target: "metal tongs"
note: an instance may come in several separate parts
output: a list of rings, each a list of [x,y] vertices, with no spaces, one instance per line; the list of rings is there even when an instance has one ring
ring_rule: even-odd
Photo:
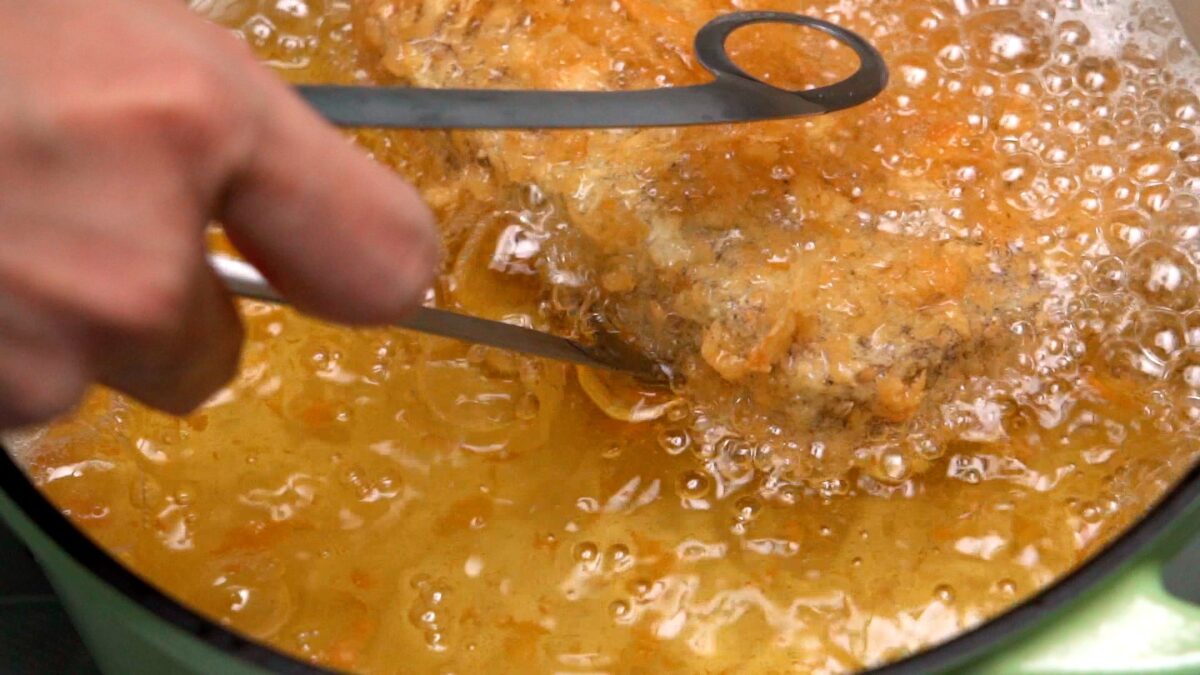
[[[885,88],[889,74],[881,54],[861,36],[829,22],[807,16],[776,12],[734,12],[714,19],[699,29],[694,41],[695,57],[715,78],[707,84],[632,91],[568,91],[452,89],[325,85],[299,86],[299,94],[333,124],[345,127],[456,129],[624,128],[735,123],[817,115],[853,107],[872,99]],[[838,83],[802,91],[782,89],[756,79],[736,65],[724,47],[731,32],[759,22],[806,26],[826,33],[853,50],[861,63],[855,73]],[[399,327],[564,361],[632,374],[644,380],[662,381],[667,377],[662,367],[613,339],[599,339],[592,346],[525,327],[424,307],[398,323]],[[209,262],[232,293],[270,302],[285,302],[254,267],[229,257],[212,255]]]

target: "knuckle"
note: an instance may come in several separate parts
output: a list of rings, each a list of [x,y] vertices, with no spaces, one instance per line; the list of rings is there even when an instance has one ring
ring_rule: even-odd
[[[84,395],[88,383],[81,369],[76,366],[75,361],[69,358],[49,359],[35,358],[20,365],[19,369],[11,367],[5,369],[3,378],[5,394],[3,404],[7,411],[3,416],[15,425],[33,424],[50,420],[71,410]]]
[[[54,115],[55,127],[64,136],[89,142],[96,137],[116,138],[140,148],[151,148],[182,156],[193,162],[198,158],[218,156],[239,138],[238,117],[245,107],[239,97],[237,82],[217,66],[198,59],[179,58],[168,63],[158,63],[138,74],[116,93],[94,93],[80,96],[63,104]]]
[[[244,329],[240,321],[235,320],[230,329],[224,333],[215,361],[215,374],[218,382],[217,386],[222,386],[234,377],[240,367],[242,348],[244,341]]]
[[[0,159],[10,166],[47,166],[56,161],[63,147],[63,137],[53,125],[45,122],[44,116],[40,110],[19,101],[0,101]],[[4,92],[0,91],[0,100]]]
[[[242,327],[231,304],[227,307],[228,317],[213,313],[200,294],[174,306],[184,308],[181,313],[168,312],[165,319],[153,319],[154,314],[143,309],[141,323],[135,327],[125,324],[124,333],[115,333],[114,355],[103,370],[105,383],[130,394],[156,408],[175,414],[186,414],[203,403],[233,377],[239,363],[242,340]],[[156,324],[161,321],[169,322],[164,327]]]
[[[98,321],[108,330],[140,341],[147,340],[156,342],[175,335],[185,322],[189,308],[189,299],[193,285],[187,271],[165,261],[151,261],[127,271],[119,292],[110,293],[103,307],[99,308]]]
[[[224,330],[208,344],[202,346],[208,352],[198,362],[204,364],[197,374],[197,380],[194,387],[197,405],[231,381],[237,373],[240,361],[243,334],[239,323],[228,330]]]
[[[211,68],[189,64],[176,69],[170,80],[157,95],[148,98],[141,112],[171,143],[202,150],[220,146],[231,136],[234,129],[232,112],[237,107],[229,84]]]
[[[155,400],[149,400],[150,404],[159,409],[170,414],[180,416],[192,413],[214,393],[217,389],[205,390],[196,388],[174,392],[168,396],[163,396]]]
[[[86,384],[72,371],[61,371],[54,377],[41,378],[28,394],[27,403],[27,413],[38,421],[56,417],[72,409],[84,395]]]
[[[191,365],[184,363],[176,364],[182,373],[170,392],[159,399],[158,406],[172,414],[188,414],[201,405],[228,383],[235,376],[239,364],[241,347],[241,330],[223,336],[214,343],[200,346],[208,352],[200,356],[190,352],[178,355],[178,359],[195,362]]]
[[[211,344],[203,346],[209,351],[204,360],[204,367],[200,370],[202,379],[197,388],[203,391],[204,399],[231,381],[237,373],[239,368],[244,337],[244,329],[236,314],[232,314],[230,321],[224,325],[211,340]]]

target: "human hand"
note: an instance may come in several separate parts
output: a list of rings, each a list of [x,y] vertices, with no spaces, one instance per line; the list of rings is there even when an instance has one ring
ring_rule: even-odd
[[[329,319],[352,323],[383,323],[397,318],[420,300],[431,279],[438,251],[431,216],[411,187],[369,159],[323,122],[227,32],[196,17],[179,0],[0,0],[0,158],[0,429],[46,420],[72,407],[93,380],[120,389],[153,406],[178,414],[190,410],[233,375],[239,352],[242,331],[231,300],[204,262],[204,226],[218,218],[235,244],[297,308]]]

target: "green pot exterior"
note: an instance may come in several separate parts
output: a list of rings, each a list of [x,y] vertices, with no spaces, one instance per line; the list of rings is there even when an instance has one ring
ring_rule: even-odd
[[[986,656],[962,668],[962,672],[983,675],[1064,675],[1106,673],[1159,675],[1200,673],[1200,607],[1174,597],[1164,588],[1163,573],[1165,564],[1200,531],[1200,500],[1196,500],[1156,539],[1118,572],[1093,587],[1052,618],[1038,623],[1019,637],[995,648]]]
[[[959,672],[984,675],[1059,675],[1092,673],[1153,674],[1200,673],[1200,608],[1170,596],[1162,586],[1162,565],[1200,530],[1200,499],[1157,540],[1120,571],[1094,587],[1057,614],[1030,626],[1024,634],[992,649],[987,655],[959,668]],[[29,547],[49,576],[102,671],[115,675],[174,673],[186,674],[263,675],[267,672],[198,639],[155,616],[81,566],[29,520],[7,495],[0,491],[0,515]]]
[[[248,665],[243,661],[201,641],[152,614],[80,565],[29,520],[8,495],[0,491],[0,516],[27,545],[43,568],[65,606],[94,659],[103,672],[114,675],[210,674],[235,675],[266,675],[266,671]]]

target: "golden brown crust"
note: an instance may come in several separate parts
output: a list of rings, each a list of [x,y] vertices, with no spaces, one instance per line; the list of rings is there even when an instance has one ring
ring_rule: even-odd
[[[542,242],[537,268],[547,285],[569,285],[639,348],[675,365],[689,380],[689,394],[701,401],[752,400],[766,412],[740,432],[754,434],[782,421],[795,437],[817,428],[849,428],[843,440],[849,448],[870,433],[904,434],[905,425],[936,414],[936,402],[968,376],[963,364],[984,344],[1004,336],[998,324],[1035,304],[1036,263],[1013,244],[1025,235],[976,191],[946,189],[957,171],[1004,183],[998,153],[971,144],[976,134],[963,101],[905,116],[903,98],[893,93],[860,108],[821,118],[705,128],[601,131],[451,133],[459,161],[483,166],[510,192],[532,186],[547,197],[541,223],[528,228]],[[659,3],[650,0],[510,3],[464,0],[360,0],[365,38],[378,78],[421,86],[616,89],[688,84],[704,79],[687,46],[696,27],[728,6],[707,0]],[[786,61],[830,47],[804,42],[810,35],[774,33],[730,44],[739,63],[759,74],[814,82],[837,77],[844,64]]]

